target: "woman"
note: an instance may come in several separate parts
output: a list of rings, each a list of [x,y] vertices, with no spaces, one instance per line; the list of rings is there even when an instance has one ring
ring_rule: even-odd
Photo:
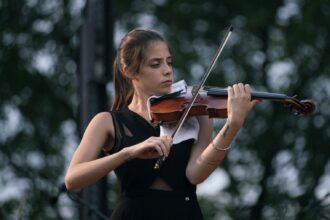
[[[248,113],[258,101],[251,101],[250,86],[239,83],[228,88],[228,118],[224,126],[212,140],[211,134],[213,127],[212,121],[206,116],[198,116],[199,129],[197,140],[189,139],[176,144],[172,145],[172,138],[168,136],[159,136],[159,129],[151,124],[149,120],[147,100],[151,95],[163,95],[170,92],[173,81],[173,73],[171,52],[163,37],[153,30],[143,29],[137,29],[128,33],[121,41],[114,64],[114,80],[116,96],[111,111],[97,114],[88,125],[80,144],[74,154],[65,178],[65,182],[68,190],[78,189],[95,182],[114,170],[121,184],[121,193],[119,202],[112,215],[111,219],[203,219],[196,196],[196,185],[205,180],[218,166],[222,161],[233,139],[241,127]],[[158,171],[153,168],[158,158],[166,155],[166,161]],[[105,157],[97,158],[101,150],[107,153]]]

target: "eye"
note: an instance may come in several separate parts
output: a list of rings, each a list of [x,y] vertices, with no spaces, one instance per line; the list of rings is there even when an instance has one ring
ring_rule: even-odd
[[[153,68],[155,68],[159,67],[160,64],[158,62],[156,63],[152,63],[149,65]]]

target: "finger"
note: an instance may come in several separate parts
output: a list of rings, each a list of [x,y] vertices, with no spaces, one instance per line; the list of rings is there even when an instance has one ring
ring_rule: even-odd
[[[171,136],[165,136],[165,141],[167,141],[169,145],[171,145],[173,140]]]
[[[239,84],[234,84],[233,86],[234,90],[234,94],[237,98],[237,96],[241,96],[245,94],[244,93],[243,87],[244,87],[242,83],[237,83]]]
[[[229,86],[228,86],[227,90],[228,94],[228,98],[230,98],[234,96],[234,91],[233,87]]]
[[[168,156],[170,152],[173,145],[173,141],[172,137],[167,137],[166,139],[167,143],[166,144],[167,150],[167,154]]]
[[[238,83],[239,94],[240,93],[242,96],[245,92],[245,89],[243,83]]]
[[[164,156],[164,155],[167,156],[169,151],[168,149],[169,147],[165,145],[167,145],[167,141],[165,136],[162,136],[155,139],[155,146],[157,146],[161,151],[161,155]]]
[[[166,140],[162,139],[160,139],[159,142],[159,147],[161,148],[162,152],[162,154],[166,156],[167,158],[168,154],[168,147],[166,145]]]
[[[250,101],[251,99],[251,89],[249,84],[245,84],[243,88],[244,88],[245,94],[249,99]]]
[[[159,143],[154,143],[154,145],[153,145],[155,150],[157,151],[160,156],[164,156],[164,154],[161,147],[160,148]]]
[[[150,137],[150,141],[149,143],[152,148],[153,149],[158,152],[159,155],[162,156],[164,155],[162,148],[160,145],[159,137]]]
[[[251,88],[249,84],[245,84],[244,87],[245,92],[247,93],[251,93]]]
[[[173,144],[173,138],[171,136],[167,136],[167,139],[169,147],[171,148]]]
[[[237,84],[235,84],[231,87],[233,87],[233,96],[237,96],[239,93],[239,89]]]
[[[165,146],[166,150],[166,154],[168,155],[172,146],[173,142],[172,137],[168,136],[164,136],[163,142]]]
[[[233,87],[229,86],[228,86],[227,90],[228,94],[228,99],[230,99],[234,96],[234,92]]]

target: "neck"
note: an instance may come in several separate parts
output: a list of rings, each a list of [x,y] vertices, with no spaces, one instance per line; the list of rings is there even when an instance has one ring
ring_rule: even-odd
[[[140,113],[148,112],[148,108],[147,103],[149,97],[148,95],[136,92],[135,91],[131,102],[128,106],[130,110]]]

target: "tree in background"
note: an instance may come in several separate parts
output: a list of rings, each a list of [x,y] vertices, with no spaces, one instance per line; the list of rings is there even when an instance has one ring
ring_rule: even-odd
[[[298,117],[291,115],[278,103],[263,101],[251,114],[224,163],[220,168],[228,184],[209,197],[201,196],[205,219],[329,219],[330,148],[327,143],[330,136],[329,118],[330,72],[329,44],[330,4],[327,0],[239,1],[156,0],[152,1],[139,0],[131,1],[115,1],[117,39],[126,31],[136,27],[149,27],[159,29],[171,43],[177,80],[185,78],[190,85],[198,82],[216,50],[227,27],[232,24],[235,30],[208,81],[209,85],[226,86],[240,81],[251,84],[256,90],[282,93],[315,100],[318,108],[315,114],[307,117]],[[62,183],[67,161],[75,147],[76,139],[77,79],[77,53],[79,45],[79,29],[81,25],[83,2],[72,1],[4,0],[0,2],[0,189],[1,219],[70,219],[76,216],[75,209],[66,197],[58,197],[58,186]]]
[[[76,127],[75,113],[77,106],[76,92],[77,52],[79,45],[79,28],[81,24],[81,6],[73,1],[31,1],[17,0],[15,1],[0,1],[0,126],[0,192],[1,219],[62,219],[65,215],[66,207],[57,203],[59,187],[62,182],[67,159],[72,153],[72,149],[67,149],[75,136]]]

